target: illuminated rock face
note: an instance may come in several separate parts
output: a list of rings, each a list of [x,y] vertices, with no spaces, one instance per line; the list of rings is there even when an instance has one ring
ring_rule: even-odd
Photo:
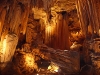
[[[16,46],[18,42],[18,38],[17,35],[13,34],[7,34],[4,39],[1,43],[0,50],[0,61],[1,65],[0,63],[0,68],[4,68],[9,62],[11,62],[12,59],[15,51],[16,50]]]
[[[75,16],[70,14],[70,12],[72,12],[76,14],[77,12],[73,10],[76,10],[75,4],[75,0],[2,0],[2,1],[0,0],[0,35],[0,39],[2,43],[1,47],[5,47],[3,51],[5,51],[6,55],[1,53],[0,54],[0,60],[6,62],[10,61],[15,51],[16,46],[17,44],[17,48],[21,48],[18,50],[21,50],[25,52],[31,52],[32,50],[32,48],[38,48],[39,45],[41,45],[45,44],[51,47],[60,50],[58,49],[63,49],[62,52],[64,49],[68,49],[68,51],[70,46],[69,42],[69,38],[70,34],[69,35],[69,30],[68,26],[72,24],[74,25],[73,20],[77,21],[75,20],[77,19],[73,17]],[[32,73],[37,67],[37,65],[36,64],[32,65],[31,62],[34,63],[34,58],[33,56],[32,61],[30,57],[32,56],[25,58],[28,60],[23,60],[25,57],[27,53],[21,56],[23,57],[21,59],[19,53],[18,58],[16,57],[15,60],[13,63],[16,65],[14,66],[19,66],[18,69],[22,70],[23,75],[25,71],[28,73]],[[12,34],[11,37],[13,37],[13,38],[11,42],[6,44],[6,47],[5,44],[6,42],[10,40],[6,40],[5,37],[8,39],[9,39],[8,35],[9,31],[11,33],[17,34],[16,35],[14,38]],[[78,62],[76,62],[78,66],[77,66],[72,69],[78,72],[79,70],[79,57],[78,55],[78,59],[76,55],[76,57]],[[48,57],[46,56],[40,52],[43,56],[39,56],[45,59]],[[62,59],[62,57],[61,57],[62,63],[65,58]],[[8,58],[4,60],[4,57]],[[69,67],[67,65],[63,67]],[[9,52],[10,55],[7,54]],[[74,61],[76,60],[71,59]],[[39,55],[39,53],[36,54]],[[49,55],[47,52],[46,55],[48,54]],[[27,62],[26,63],[26,64],[23,63]],[[24,70],[21,69],[25,68],[24,69]],[[52,57],[52,52],[51,55]],[[69,65],[72,66],[74,65]],[[70,20],[70,24],[69,22]],[[18,44],[17,42],[18,40]],[[7,46],[7,50],[6,48]],[[54,58],[53,56],[52,58]],[[63,68],[65,69],[67,68]],[[26,43],[28,44],[25,44]],[[15,55],[16,56],[16,53]],[[57,56],[56,57],[57,59]],[[60,64],[60,61],[59,62]],[[72,73],[72,70],[71,71]]]
[[[35,6],[37,6],[32,8],[32,12],[34,13],[34,19],[36,19],[40,20],[41,28],[41,32],[43,31],[45,32],[41,34],[43,34],[44,44],[45,44],[53,48],[58,49],[69,49],[70,45],[69,38],[70,35],[68,26],[69,22],[69,18],[73,19],[72,15],[70,18],[69,16],[69,12],[76,9],[75,4],[75,0],[69,0],[71,1],[67,0],[49,0],[45,1],[43,0],[43,3],[44,5],[40,7],[38,5],[34,4]],[[36,2],[38,2],[37,0]]]
[[[75,0],[43,0],[11,0],[13,1],[3,0],[5,1],[1,1],[0,4],[1,8],[0,6],[0,34],[1,40],[3,40],[5,35],[9,32],[12,32],[18,35],[19,41],[23,40],[24,39],[19,37],[22,35],[26,38],[25,42],[31,43],[35,40],[31,40],[38,37],[42,37],[42,41],[49,46],[58,49],[69,49],[69,38],[68,27],[68,23],[69,19],[65,19],[68,17],[68,13],[71,11],[76,9],[75,4]],[[58,14],[63,12],[66,12],[67,16],[61,18],[61,16],[66,16],[64,15]],[[48,26],[53,26],[50,28],[48,30]],[[33,20],[38,20],[37,23]],[[38,36],[39,33],[42,36]],[[32,18],[31,13],[33,16]],[[41,30],[38,32],[36,31]],[[31,20],[30,17],[30,15],[31,16]],[[39,27],[38,25],[39,23]],[[56,42],[55,40],[56,38]],[[39,30],[36,30],[37,29]],[[52,38],[54,39],[51,39]],[[52,43],[54,44],[51,44]]]
[[[32,54],[32,53],[19,52],[17,53],[16,51],[16,56],[14,57],[14,61],[13,61],[17,72],[20,74],[27,74],[25,75],[30,74],[32,74],[34,71],[35,70],[39,69],[38,68],[37,63],[36,65],[34,58],[35,60],[35,56],[33,55]],[[19,73],[18,71],[19,69]]]
[[[5,36],[8,32],[12,32],[18,35],[18,37],[20,33],[25,34],[26,32],[27,23],[29,14],[30,5],[28,4],[30,4],[30,0],[25,1],[27,0],[20,1],[18,0],[14,0],[10,1],[12,0],[6,1],[8,0],[2,0],[4,1],[0,1],[0,7],[1,5],[0,10],[0,37]],[[3,39],[2,37],[1,40]]]

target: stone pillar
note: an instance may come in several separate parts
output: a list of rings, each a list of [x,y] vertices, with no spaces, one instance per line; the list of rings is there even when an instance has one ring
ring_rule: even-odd
[[[7,34],[4,39],[4,40],[0,42],[0,69],[1,69],[5,68],[8,63],[11,62],[13,56],[16,48],[17,42],[18,44],[18,39],[17,35],[13,34]]]

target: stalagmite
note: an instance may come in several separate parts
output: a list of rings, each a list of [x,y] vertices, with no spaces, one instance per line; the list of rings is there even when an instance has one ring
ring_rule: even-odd
[[[8,63],[10,63],[13,57],[16,47],[17,43],[18,43],[18,39],[17,35],[13,34],[9,33],[11,34],[7,34],[4,39],[4,40],[0,42],[0,68],[3,69],[5,68]]]

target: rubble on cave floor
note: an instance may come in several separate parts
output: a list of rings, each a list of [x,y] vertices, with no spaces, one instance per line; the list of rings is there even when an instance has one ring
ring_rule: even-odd
[[[2,73],[2,75],[85,75],[83,74],[88,75],[93,75],[94,73],[94,67],[91,65],[87,65],[85,64],[81,69],[80,64],[80,57],[78,52],[76,51],[60,50],[61,49],[56,50],[52,48],[50,48],[46,46],[40,46],[37,48],[32,48],[32,50],[31,51],[27,51],[19,49],[17,49],[14,55],[12,62],[10,63],[9,64]],[[27,45],[25,49],[30,46]]]
[[[3,73],[2,75],[9,75],[7,74],[12,75],[36,75],[34,74],[39,75],[58,75],[69,74],[69,75],[78,73],[80,68],[79,61],[79,56],[78,52],[71,51],[65,50],[56,50],[52,48],[50,48],[46,46],[41,46],[38,48],[33,48],[31,51],[31,52],[26,51],[26,52],[20,49],[17,49],[15,53],[12,61]],[[10,73],[12,74],[9,74]]]

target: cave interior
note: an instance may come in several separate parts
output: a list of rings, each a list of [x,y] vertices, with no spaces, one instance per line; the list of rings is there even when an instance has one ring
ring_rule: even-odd
[[[0,75],[100,75],[100,23],[100,13],[99,15],[100,9],[100,0],[0,0]]]

